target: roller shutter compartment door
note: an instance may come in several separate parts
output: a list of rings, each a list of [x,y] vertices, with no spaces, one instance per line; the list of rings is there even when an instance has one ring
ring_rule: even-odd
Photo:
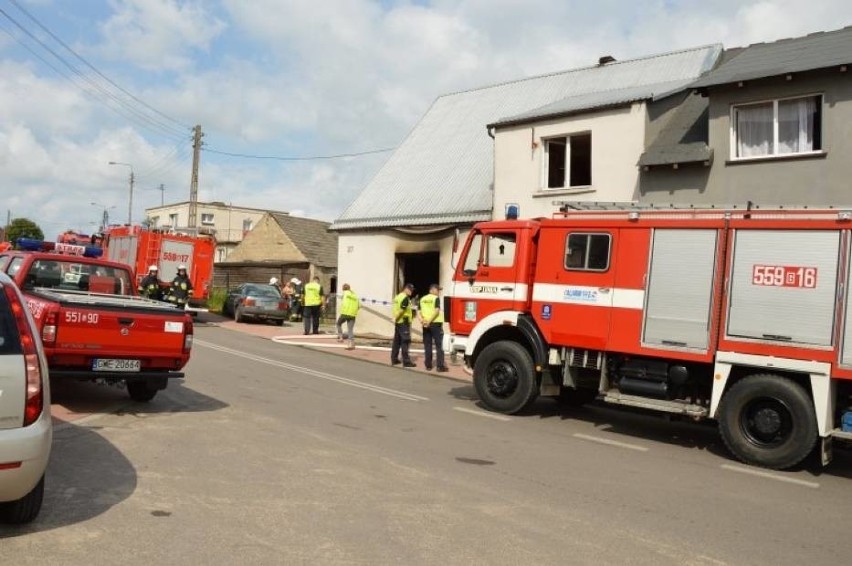
[[[843,335],[843,342],[841,360],[841,364],[845,366],[852,366],[852,294],[849,289],[849,285],[852,280],[850,277],[852,277],[852,247],[850,247],[850,255],[847,259],[847,268],[849,271],[847,274],[846,302],[844,316],[845,323]]]
[[[729,336],[824,346],[832,345],[840,238],[839,231],[739,230],[735,233],[727,332]]]
[[[652,253],[647,288],[643,343],[660,347],[683,347],[704,349],[708,347],[711,302],[716,262],[717,230],[656,229],[653,235]]]

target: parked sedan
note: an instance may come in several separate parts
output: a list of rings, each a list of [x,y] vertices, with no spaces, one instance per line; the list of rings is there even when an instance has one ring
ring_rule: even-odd
[[[233,316],[236,322],[244,322],[249,319],[271,320],[280,326],[289,318],[289,307],[277,287],[273,285],[246,283],[230,291],[223,306],[223,313],[227,316]]]
[[[26,523],[35,519],[41,508],[44,490],[44,476],[51,448],[52,432],[47,364],[35,323],[17,287],[5,273],[0,272],[0,523]]]

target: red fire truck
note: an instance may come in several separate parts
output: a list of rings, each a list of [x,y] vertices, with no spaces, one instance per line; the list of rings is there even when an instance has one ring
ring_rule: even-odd
[[[852,212],[838,210],[660,209],[616,206],[593,210],[566,209],[549,219],[493,221],[477,224],[468,237],[456,267],[448,303],[451,351],[463,354],[481,400],[489,409],[510,414],[521,410],[539,395],[552,395],[577,404],[599,398],[610,403],[700,419],[715,419],[729,451],[744,462],[776,469],[794,467],[820,444],[824,465],[831,459],[832,438],[852,439],[852,271]]]
[[[136,276],[136,285],[147,274],[150,265],[156,265],[161,287],[166,291],[175,276],[179,265],[185,265],[193,286],[193,293],[187,310],[198,310],[205,307],[212,285],[216,241],[213,235],[204,234],[194,235],[135,226],[115,226],[107,229],[104,234],[103,245],[107,259],[129,265],[134,268]]]

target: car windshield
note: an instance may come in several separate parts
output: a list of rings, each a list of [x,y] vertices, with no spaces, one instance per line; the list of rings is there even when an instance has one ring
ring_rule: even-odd
[[[73,290],[118,295],[132,295],[131,277],[126,269],[110,266],[85,264],[71,259],[51,259],[36,259],[30,267],[24,282],[24,288],[31,288],[39,287],[63,290]]]
[[[266,285],[254,285],[248,286],[246,288],[245,294],[250,296],[271,297],[280,297],[280,293],[274,286]]]

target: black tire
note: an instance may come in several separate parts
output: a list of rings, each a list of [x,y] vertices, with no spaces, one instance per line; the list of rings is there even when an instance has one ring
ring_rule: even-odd
[[[574,389],[567,387],[562,387],[559,395],[557,398],[560,403],[572,407],[579,407],[594,401],[598,396],[598,391],[594,389]]]
[[[723,397],[719,413],[719,429],[726,446],[737,458],[746,463],[778,470],[793,467],[807,457],[813,450],[818,438],[818,432],[815,411],[812,400],[804,389],[792,380],[772,374],[758,374],[744,378],[733,385]]]
[[[487,346],[477,358],[474,368],[474,386],[481,401],[491,410],[507,414],[514,414],[521,410],[538,396],[538,383],[532,358],[529,352],[520,344],[509,341],[499,341]]]
[[[42,476],[38,483],[29,493],[19,500],[0,504],[0,522],[8,524],[23,524],[31,522],[37,517],[42,506],[44,491],[44,476]]]
[[[283,326],[284,322],[284,320],[282,319],[277,319],[273,322],[278,326]]]
[[[142,380],[133,380],[126,383],[128,393],[132,400],[139,402],[148,402],[154,398],[158,390],[152,387],[150,387],[148,383]]]

